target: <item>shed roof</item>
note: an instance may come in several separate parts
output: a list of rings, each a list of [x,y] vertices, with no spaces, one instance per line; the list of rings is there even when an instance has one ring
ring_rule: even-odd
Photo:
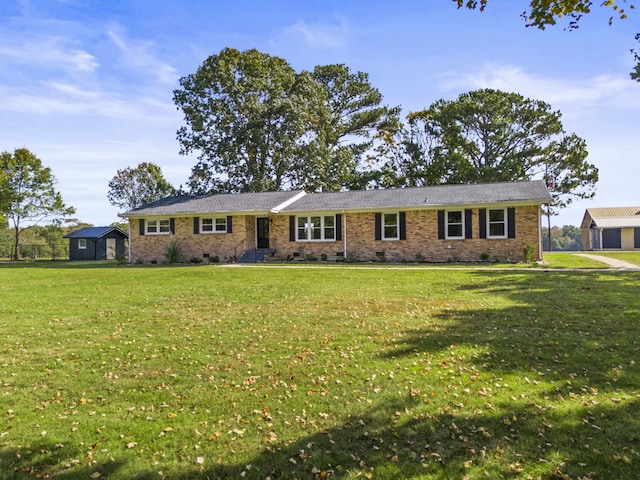
[[[72,232],[64,236],[63,238],[88,238],[97,239],[105,236],[115,230],[121,234],[126,238],[129,236],[126,233],[120,230],[119,228],[111,226],[107,226],[105,227],[88,227],[79,229]]]
[[[590,208],[586,209],[581,226],[583,228],[589,228],[593,225],[600,228],[619,228],[640,227],[640,206],[635,206],[631,207],[616,207]]]
[[[387,189],[310,194],[283,208],[282,212],[292,212],[334,210],[348,210],[355,211],[392,208],[430,208],[448,206],[468,206],[482,204],[517,203],[540,204],[548,202],[552,199],[543,181],[531,181],[529,182],[511,182],[484,184],[445,185],[409,188]]]

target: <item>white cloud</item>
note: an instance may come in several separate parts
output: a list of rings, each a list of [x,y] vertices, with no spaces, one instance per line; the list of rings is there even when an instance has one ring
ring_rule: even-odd
[[[3,43],[0,47],[0,56],[6,57],[19,64],[30,66],[35,66],[81,72],[94,72],[100,65],[94,56],[84,50],[72,47],[66,39],[55,36],[37,36],[28,40],[23,40],[18,43],[12,43],[3,35]]]
[[[640,106],[640,90],[637,85],[626,77],[607,75],[600,75],[589,78],[576,79],[566,79],[527,73],[522,68],[511,65],[496,65],[486,64],[479,70],[466,73],[452,72],[445,74],[446,81],[443,87],[445,91],[463,91],[489,88],[518,93],[529,98],[546,101],[554,108],[566,106],[579,109],[605,105],[609,108],[616,106],[630,108]]]
[[[153,77],[162,83],[171,84],[175,84],[179,77],[176,69],[167,63],[160,60],[153,52],[155,45],[153,42],[138,40],[130,40],[126,38],[124,33],[120,27],[116,25],[111,25],[107,30],[106,34],[115,46],[121,51],[123,63],[127,66]]]
[[[285,28],[278,43],[287,42],[302,43],[308,47],[316,49],[345,49],[350,42],[352,34],[350,27],[344,19],[340,19],[337,25],[321,24],[313,24],[298,20],[295,24]]]

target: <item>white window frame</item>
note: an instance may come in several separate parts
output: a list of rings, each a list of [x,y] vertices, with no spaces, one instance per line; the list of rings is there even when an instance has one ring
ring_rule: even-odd
[[[147,219],[145,222],[145,235],[167,235],[171,234],[170,219],[168,218],[163,218],[161,219]],[[150,230],[150,223],[155,224],[153,225],[154,231]],[[163,232],[163,227],[167,229]]]
[[[400,217],[399,212],[387,212],[381,214],[381,239],[384,241],[392,241],[400,239]],[[386,227],[395,227],[396,235],[394,236],[386,236]],[[395,216],[395,223],[387,225],[387,216],[391,216]]]
[[[87,239],[81,238],[82,239],[78,239],[78,249],[87,249]]]
[[[205,234],[214,234],[227,233],[227,217],[225,216],[223,217],[212,217],[200,218],[200,225],[199,232]],[[207,220],[207,224],[205,228],[205,221]],[[210,225],[208,222],[211,222]],[[207,228],[211,228],[210,230]]]
[[[486,222],[487,236],[488,239],[506,239],[508,236],[508,217],[506,208],[492,208],[487,210]],[[504,233],[501,235],[491,235],[491,225],[503,224]],[[491,211],[503,211],[503,220],[499,221],[491,221]]]
[[[449,210],[445,212],[445,239],[450,240],[461,240],[465,239],[465,210]],[[460,225],[461,227],[461,235],[449,235],[449,226]],[[449,213],[460,213],[460,222],[449,222]]]
[[[336,221],[336,214],[316,214],[318,215],[296,216],[296,242],[332,242],[336,241],[336,232],[337,228]],[[333,226],[326,226],[325,222],[327,218],[333,218]],[[312,238],[314,230],[320,230],[320,238]],[[320,226],[317,226],[311,219],[320,217]],[[300,232],[301,230],[306,232],[307,238],[300,238]],[[327,237],[327,233],[329,230],[333,230],[333,236],[328,238]],[[304,221],[303,227],[301,227],[300,219]]]

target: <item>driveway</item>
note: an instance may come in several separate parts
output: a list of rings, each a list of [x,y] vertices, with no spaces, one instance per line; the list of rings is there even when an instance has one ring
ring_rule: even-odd
[[[577,253],[574,255],[585,257],[608,265],[612,268],[624,271],[640,271],[640,266],[632,263],[617,259],[599,255],[583,253]]]

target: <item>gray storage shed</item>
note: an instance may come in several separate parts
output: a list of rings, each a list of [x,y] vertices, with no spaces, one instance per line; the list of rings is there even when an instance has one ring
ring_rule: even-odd
[[[70,260],[112,260],[117,258],[117,252],[122,252],[123,256],[126,252],[126,247],[125,242],[128,238],[128,235],[116,227],[109,226],[107,227],[92,227],[82,228],[63,236],[69,239],[69,254]]]

